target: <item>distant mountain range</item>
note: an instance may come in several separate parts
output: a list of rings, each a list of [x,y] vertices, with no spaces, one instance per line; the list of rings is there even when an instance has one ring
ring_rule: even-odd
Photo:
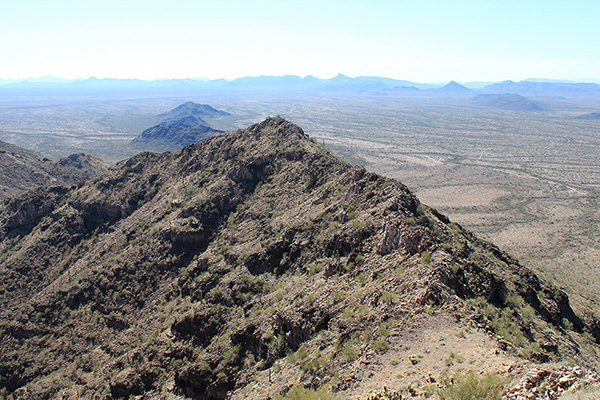
[[[267,94],[321,94],[340,93],[348,95],[369,95],[447,97],[466,97],[481,94],[503,94],[510,93],[524,96],[561,97],[600,96],[600,85],[594,83],[542,80],[507,81],[488,84],[484,82],[473,82],[462,84],[452,81],[446,85],[431,83],[422,83],[379,77],[360,76],[353,78],[340,74],[333,78],[321,79],[312,76],[300,77],[295,75],[246,77],[229,81],[222,79],[211,80],[203,79],[179,79],[146,81],[134,79],[104,79],[92,78],[73,81],[50,77],[45,77],[24,81],[0,81],[0,97],[36,95],[124,95],[157,94],[168,95],[197,93],[214,94],[250,94],[254,93]]]
[[[524,81],[516,82],[508,80],[503,82],[493,84],[482,88],[479,92],[485,94],[494,94],[513,93],[525,96],[591,96],[600,96],[600,85],[593,83],[576,83],[554,82],[546,82]]]

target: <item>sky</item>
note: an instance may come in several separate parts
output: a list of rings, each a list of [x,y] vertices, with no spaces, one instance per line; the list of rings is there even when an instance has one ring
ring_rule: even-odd
[[[271,75],[310,75],[328,79],[340,73],[350,76],[378,76],[422,82],[519,80],[529,78],[572,79],[600,79],[600,1],[512,0],[362,0],[293,1],[231,0],[143,0],[0,0],[0,79],[34,78],[49,75],[69,79],[95,77],[151,79],[188,78],[233,79],[246,76]]]

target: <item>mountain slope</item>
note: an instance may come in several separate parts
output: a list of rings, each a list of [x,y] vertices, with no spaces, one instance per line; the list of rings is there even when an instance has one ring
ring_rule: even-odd
[[[1,315],[0,372],[7,390],[22,398],[78,397],[115,398],[144,394],[149,398],[186,397],[205,399],[265,397],[287,392],[296,382],[314,388],[326,385],[345,394],[359,393],[368,380],[359,381],[350,374],[373,357],[414,345],[399,338],[401,333],[419,319],[453,320],[502,337],[503,354],[558,361],[570,356],[593,364],[595,359],[576,341],[582,332],[598,333],[573,313],[565,293],[543,281],[513,259],[422,204],[401,184],[345,163],[306,136],[300,128],[280,118],[270,118],[245,130],[220,135],[170,154],[143,153],[117,165],[100,179],[77,188],[47,188],[29,192],[0,209],[0,289]],[[269,378],[285,371],[286,379]]]
[[[187,145],[205,140],[219,133],[224,132],[209,127],[204,119],[209,119],[213,120],[218,118],[230,116],[227,112],[215,109],[209,105],[205,104],[198,104],[191,102],[186,102],[165,113],[158,115],[163,120],[157,125],[149,128],[145,130],[137,137],[132,140],[131,145],[135,148],[147,151],[156,151],[158,152],[179,150]]]
[[[472,99],[473,103],[482,106],[517,111],[542,111],[543,107],[538,103],[520,95],[511,93],[507,93],[503,94],[486,94],[478,95]]]
[[[56,162],[39,153],[0,141],[0,198],[6,198],[41,185],[70,185],[80,183],[87,179],[95,177],[106,171],[106,167],[102,161],[95,157],[83,154],[77,154],[66,157]]]
[[[581,115],[575,117],[573,117],[577,119],[590,120],[600,120],[600,114],[599,112],[595,112],[593,113],[589,113]]]
[[[132,140],[131,145],[145,150],[160,151],[176,151],[190,144],[200,142],[222,132],[223,131],[216,130],[204,125],[195,125],[175,123],[176,124],[160,124],[147,129],[141,133],[141,135]]]

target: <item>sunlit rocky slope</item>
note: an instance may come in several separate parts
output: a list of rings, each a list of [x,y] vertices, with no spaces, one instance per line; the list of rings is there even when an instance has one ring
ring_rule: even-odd
[[[0,208],[0,331],[0,385],[19,398],[123,398],[141,394],[144,398],[185,397],[204,399],[263,398],[286,394],[295,384],[358,397],[366,388],[432,376],[435,383],[444,369],[459,363],[432,359],[440,340],[474,349],[487,348],[495,359],[480,365],[487,353],[460,362],[491,369],[493,363],[520,357],[542,362],[574,360],[592,368],[596,362],[594,341],[600,336],[594,321],[574,314],[565,293],[544,281],[497,248],[482,241],[422,203],[400,183],[346,163],[309,138],[299,127],[277,116],[237,132],[222,134],[174,153],[142,153],[116,165],[99,178],[76,187],[45,187],[25,194]],[[386,369],[365,373],[372,360],[385,360]],[[400,375],[421,362],[424,367],[409,377]]]

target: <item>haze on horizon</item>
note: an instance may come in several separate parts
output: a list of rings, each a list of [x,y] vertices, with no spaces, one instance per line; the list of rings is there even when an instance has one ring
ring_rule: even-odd
[[[600,53],[593,51],[600,36],[600,27],[596,19],[600,12],[600,2],[578,0],[567,3],[560,1],[496,1],[460,0],[452,2],[437,0],[418,2],[384,0],[372,2],[335,0],[324,3],[313,0],[299,2],[267,0],[252,2],[229,0],[214,2],[183,0],[165,1],[115,0],[96,1],[62,0],[51,2],[39,0],[24,0],[0,4],[0,52],[3,56],[0,79],[14,79],[38,77],[49,75],[68,79],[94,77],[151,79],[204,77],[212,79],[264,75],[310,75],[327,79],[341,73],[350,76],[380,76],[419,82],[519,80],[533,78],[597,80],[600,76]]]

